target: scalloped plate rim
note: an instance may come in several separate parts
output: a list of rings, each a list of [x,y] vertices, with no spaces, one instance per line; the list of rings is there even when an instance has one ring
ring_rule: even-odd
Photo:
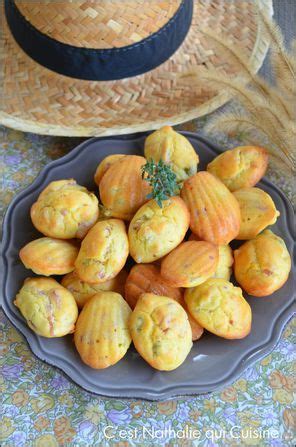
[[[237,379],[244,371],[244,370],[269,353],[275,346],[279,340],[285,326],[295,311],[295,307],[292,302],[282,309],[282,311],[273,322],[273,326],[268,340],[264,343],[248,350],[244,356],[233,367],[226,377],[219,382],[215,382],[207,385],[172,385],[160,388],[158,391],[154,392],[147,388],[132,388],[131,391],[127,390],[121,394],[120,388],[113,388],[109,390],[105,388],[99,389],[98,392],[89,389],[84,385],[77,382],[71,375],[71,371],[64,370],[62,366],[54,364],[49,361],[42,358],[42,350],[38,342],[39,337],[24,325],[19,327],[16,320],[18,320],[23,323],[20,317],[11,316],[5,307],[4,295],[6,297],[6,275],[8,267],[8,262],[6,254],[6,250],[9,244],[9,237],[11,230],[7,224],[12,217],[15,206],[26,196],[37,189],[46,179],[48,173],[57,166],[61,166],[75,159],[77,155],[87,147],[91,143],[96,141],[115,140],[122,140],[135,141],[151,132],[142,132],[134,134],[105,137],[95,137],[82,142],[68,153],[62,157],[52,161],[43,167],[33,182],[15,196],[9,205],[4,216],[3,223],[3,247],[2,251],[4,280],[2,286],[2,308],[5,315],[12,324],[24,337],[32,353],[41,361],[57,369],[64,375],[70,379],[74,384],[92,394],[105,397],[112,398],[128,399],[139,398],[146,400],[157,400],[177,398],[188,396],[194,396],[218,390]],[[265,184],[276,191],[282,201],[286,204],[287,218],[286,222],[289,229],[290,236],[294,239],[294,252],[295,250],[295,241],[294,228],[292,224],[293,216],[293,211],[291,203],[285,196],[282,191],[267,179],[264,178],[261,183]],[[205,137],[192,132],[180,131],[183,135],[202,142],[207,145],[209,149],[217,154],[223,152],[223,149]]]

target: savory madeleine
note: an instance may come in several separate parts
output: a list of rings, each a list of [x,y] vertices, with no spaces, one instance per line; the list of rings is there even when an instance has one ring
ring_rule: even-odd
[[[125,156],[124,154],[113,154],[106,157],[101,161],[97,167],[94,177],[94,180],[97,186],[99,187],[100,182],[103,176],[112,165],[119,160]]]
[[[177,177],[177,181],[183,181],[196,173],[199,160],[199,158],[195,150],[187,138],[181,134],[177,132],[170,126],[165,126],[151,133],[145,140],[144,152],[147,160],[152,159],[156,162],[162,161],[170,165]]]
[[[193,233],[201,240],[207,241],[217,245],[226,245],[238,235],[241,221],[239,205],[235,197],[221,181],[208,172],[201,171],[196,174],[184,182],[181,192],[181,196],[188,208],[190,213],[190,227]]]
[[[241,146],[224,152],[215,158],[207,167],[207,171],[214,175],[218,178],[227,186],[230,191],[235,191],[242,188],[251,187],[257,184],[265,174],[268,164],[268,153],[264,148],[255,146]]]
[[[162,207],[159,206],[155,200],[151,200],[142,206],[134,216],[130,224],[128,233],[130,248],[130,254],[137,263],[150,263],[164,256],[176,247],[184,238],[189,225],[189,212],[183,200],[179,197],[172,197],[162,203]]]
[[[113,365],[119,361],[126,353],[131,343],[131,338],[128,328],[128,321],[131,314],[131,310],[126,302],[120,294],[113,292],[101,291],[88,300],[81,312],[78,318],[74,335],[74,340],[76,348],[83,362],[95,369],[103,369]]]
[[[219,255],[218,247],[211,243],[204,241],[186,241],[188,242],[183,242],[163,259],[161,265],[161,275],[172,287],[194,287],[200,284],[213,275],[217,267]]]
[[[236,239],[241,240],[247,240],[255,237],[268,226],[274,224],[280,214],[277,210],[273,201],[269,194],[261,189],[253,187],[236,190],[233,194],[239,203],[241,215],[241,222],[239,234],[237,235]]]
[[[31,219],[36,229],[46,236],[61,239],[83,238],[91,227],[95,224],[99,215],[98,200],[94,194],[90,192],[84,187],[77,184],[75,180],[71,179],[67,180],[61,180],[52,182],[42,191],[37,200],[31,207]]]
[[[46,276],[55,275],[63,275],[73,271],[74,269],[74,264],[79,252],[79,247],[76,242],[67,240],[53,239],[54,238],[43,237],[30,242],[21,249],[19,255],[21,260],[27,269],[31,269],[34,273]]]
[[[190,315],[184,300],[182,289],[175,287],[171,287],[165,279],[160,275],[160,266],[153,264],[137,264],[132,267],[125,284],[125,299],[133,310],[138,300],[143,293],[151,293],[160,296],[166,296],[173,299],[183,306],[187,313],[189,322],[192,330],[192,340],[196,340],[200,338],[203,333],[203,329]]]
[[[221,279],[211,278],[198,286],[185,290],[185,301],[191,314],[198,323],[207,330],[221,337],[229,339],[238,339],[246,337],[249,333],[251,329],[252,313],[249,305],[242,295],[242,291],[239,287],[235,287],[231,282]]]
[[[129,251],[128,240],[124,222],[118,219],[109,219],[98,222],[88,233],[82,242],[78,256],[75,262],[75,272],[82,281],[93,284],[99,283],[103,283],[115,277],[121,270],[124,266],[128,256]]]
[[[75,323],[78,316],[78,309],[74,298],[71,293],[52,278],[40,277],[27,278],[16,296],[14,303],[18,308],[25,319],[29,327],[37,334],[47,338],[60,337],[73,332]]]
[[[228,245],[219,245],[218,248],[219,255],[218,259],[218,263],[215,272],[211,277],[216,278],[225,279],[229,281],[232,273],[233,257],[232,250],[230,246]],[[192,232],[188,240],[190,241],[193,240],[199,240],[195,234],[193,233]]]
[[[236,280],[247,293],[251,295],[260,297],[270,295],[281,287],[287,281],[291,267],[291,259],[285,244],[284,240],[269,230],[265,230],[253,239],[246,242],[234,251],[234,271]]]
[[[142,205],[148,201],[147,195],[152,191],[148,183],[142,177],[141,167],[145,165],[146,161],[145,157],[134,155],[126,155],[111,165],[100,181],[99,188],[101,200],[109,215],[126,220],[131,220],[133,216]]]
[[[192,333],[187,314],[181,305],[174,300],[168,297],[147,293],[140,296],[129,320],[129,327],[133,342],[136,349],[143,358],[154,368],[160,370],[169,371],[175,369],[184,362],[192,346]]]
[[[125,293],[124,295],[126,300],[133,310],[140,296],[144,293],[151,293],[162,296],[167,296],[174,299],[179,302],[182,300],[182,293],[181,289],[177,287],[173,287],[161,276],[159,267],[151,264],[137,264],[132,267],[125,284]]]

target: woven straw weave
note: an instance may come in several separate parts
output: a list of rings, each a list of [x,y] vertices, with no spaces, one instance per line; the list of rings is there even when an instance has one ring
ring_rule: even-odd
[[[166,62],[155,69],[140,76],[117,81],[99,82],[83,81],[62,76],[42,67],[34,62],[20,50],[5,26],[4,33],[4,50],[3,55],[4,79],[2,83],[0,121],[8,126],[39,133],[62,135],[104,135],[121,134],[157,128],[164,123],[175,124],[206,114],[223,104],[227,99],[223,93],[218,93],[201,87],[197,81],[190,83],[181,75],[200,67],[214,67],[230,74],[236,74],[237,70],[229,61],[220,56],[219,48],[200,31],[201,27],[225,35],[237,46],[241,46],[249,53],[251,69],[255,72],[261,65],[268,47],[268,42],[264,41],[257,26],[254,2],[249,0],[194,0],[195,7],[192,27],[180,49]],[[271,0],[261,0],[262,7],[271,14]]]
[[[77,0],[73,2],[65,1],[43,1],[42,4],[29,1],[18,0],[15,3],[23,15],[32,25],[43,33],[59,41],[79,47],[98,48],[109,48],[126,46],[141,40],[163,27],[174,14],[180,5],[181,0],[136,0],[128,1],[117,0],[83,1]],[[44,12],[46,7],[46,15]]]

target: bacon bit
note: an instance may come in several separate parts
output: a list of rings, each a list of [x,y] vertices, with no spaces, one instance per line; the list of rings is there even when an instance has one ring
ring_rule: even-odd
[[[263,272],[265,275],[270,276],[274,273],[268,269],[264,269]]]
[[[61,306],[61,298],[59,294],[56,290],[53,290],[51,294],[52,301],[53,300],[56,304],[59,309]]]

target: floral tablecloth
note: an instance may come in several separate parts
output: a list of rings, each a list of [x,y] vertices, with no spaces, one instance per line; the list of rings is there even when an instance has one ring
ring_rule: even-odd
[[[14,329],[2,313],[0,322],[1,354],[1,366],[0,385],[1,399],[0,444],[4,447],[42,447],[65,446],[75,447],[147,445],[174,446],[247,446],[251,445],[284,447],[295,445],[296,410],[293,406],[293,393],[296,387],[295,372],[295,319],[288,323],[278,344],[272,353],[246,370],[236,382],[220,391],[196,397],[189,397],[155,403],[144,401],[100,398],[86,392],[74,384],[58,371],[36,359],[29,349],[23,337]],[[0,127],[1,175],[2,182],[1,199],[1,216],[14,195],[32,182],[41,168],[51,160],[61,156],[79,143],[80,139],[39,136],[20,132]],[[267,176],[284,190],[287,196],[293,201],[293,185],[270,169]],[[181,126],[187,130],[196,130],[204,125],[204,120]],[[219,140],[226,147],[232,147],[234,143],[229,140]]]

